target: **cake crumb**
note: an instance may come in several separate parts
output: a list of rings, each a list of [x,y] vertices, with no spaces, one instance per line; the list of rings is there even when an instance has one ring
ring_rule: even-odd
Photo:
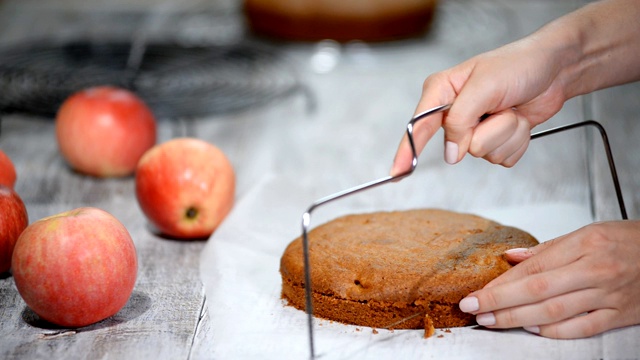
[[[439,334],[438,336],[437,334],[437,338],[442,338],[445,336],[443,334]]]
[[[449,329],[445,329],[444,332],[447,333],[451,333],[451,330]]]
[[[424,324],[425,331],[424,336],[424,338],[428,338],[434,335],[435,333],[435,329],[433,323],[433,322],[430,317],[426,314],[425,313]]]
[[[373,334],[378,334],[378,333],[377,329],[373,328],[372,331]]]

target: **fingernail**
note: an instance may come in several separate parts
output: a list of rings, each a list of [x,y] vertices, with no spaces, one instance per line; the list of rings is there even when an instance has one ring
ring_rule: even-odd
[[[459,302],[459,306],[460,310],[466,313],[477,311],[479,308],[479,303],[477,298],[472,296],[471,297],[467,297],[463,299]]]
[[[513,255],[517,255],[526,253],[530,251],[528,248],[512,248],[514,249],[509,249],[505,251],[506,254]]]
[[[528,327],[523,327],[523,329],[531,333],[538,334],[540,333],[540,328],[537,326],[526,326]]]
[[[445,161],[449,164],[454,164],[457,162],[458,156],[458,150],[459,152],[458,144],[450,141],[445,142]]]
[[[478,325],[487,326],[495,325],[496,321],[495,317],[493,313],[489,312],[490,313],[485,313],[477,315],[476,317],[476,321]]]
[[[527,248],[513,248],[515,249],[510,249],[505,251],[505,254],[508,260],[508,261],[517,263],[520,262],[524,261],[532,256],[533,254],[531,250]]]

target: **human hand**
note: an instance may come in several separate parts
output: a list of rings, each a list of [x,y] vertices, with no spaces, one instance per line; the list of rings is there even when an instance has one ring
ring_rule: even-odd
[[[489,328],[506,328],[523,327],[527,330],[545,337],[566,339],[589,337],[611,329],[640,324],[640,232],[640,220],[595,223],[558,238],[528,249],[513,249],[506,253],[508,260],[520,263],[486,285],[483,289],[474,292],[460,301],[460,309],[465,312],[475,314],[477,323]]]
[[[416,149],[419,153],[442,125],[445,132],[445,160],[451,164],[459,162],[467,152],[476,157],[481,157],[491,162],[509,167],[514,165],[524,153],[529,142],[531,128],[545,121],[558,112],[570,95],[566,94],[562,78],[563,62],[561,51],[551,48],[535,34],[521,40],[490,52],[479,55],[450,69],[429,76],[424,83],[422,95],[415,114],[443,104],[453,104],[448,112],[435,114],[417,123],[413,130]],[[405,135],[397,151],[391,173],[395,175],[406,171],[411,167],[412,153]],[[482,122],[478,121],[484,114],[491,114]]]

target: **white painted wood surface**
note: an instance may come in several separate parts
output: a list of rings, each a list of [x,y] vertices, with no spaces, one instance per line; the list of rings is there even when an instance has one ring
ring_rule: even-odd
[[[351,45],[342,47],[335,68],[321,74],[312,67],[316,45],[269,43],[285,54],[311,92],[316,108],[309,109],[309,99],[299,95],[266,106],[235,113],[198,119],[159,120],[159,141],[183,135],[200,137],[217,145],[228,155],[237,170],[238,200],[265,174],[276,174],[296,179],[306,186],[313,199],[387,174],[397,145],[420,94],[422,81],[429,73],[449,67],[473,55],[524,36],[551,19],[578,7],[580,1],[499,1],[443,0],[433,31],[424,38],[390,44],[378,44],[365,49]],[[217,325],[208,318],[208,308],[217,306],[206,301],[199,273],[200,254],[205,242],[183,242],[160,239],[148,231],[146,222],[134,199],[132,178],[99,180],[81,176],[70,171],[56,150],[52,119],[38,119],[19,114],[2,115],[0,146],[15,162],[19,178],[16,188],[26,203],[31,221],[78,206],[94,206],[106,209],[122,221],[134,238],[139,258],[139,277],[131,300],[115,317],[82,329],[59,329],[38,321],[19,296],[11,276],[0,277],[0,359],[211,359],[216,346],[208,331]],[[593,160],[587,156],[589,147],[599,148],[599,144],[590,144],[582,130],[556,138],[535,140],[523,160],[514,169],[503,169],[469,157],[454,168],[443,163],[441,135],[426,148],[410,184],[400,185],[398,201],[412,195],[411,186],[426,186],[432,190],[424,205],[458,210],[485,205],[510,205],[563,200],[588,205],[592,178],[597,219],[617,218],[617,209],[606,167],[597,153]],[[637,148],[640,86],[633,84],[596,93],[591,98],[571,100],[556,117],[539,128],[580,121],[588,115],[603,122],[609,132],[630,216],[636,219],[640,210],[639,152]],[[0,1],[0,32],[3,44],[40,36],[69,36],[69,18],[55,18],[56,12],[42,12],[36,2]]]

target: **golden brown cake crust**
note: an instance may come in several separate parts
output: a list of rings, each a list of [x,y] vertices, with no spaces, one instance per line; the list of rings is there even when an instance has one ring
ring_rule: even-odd
[[[474,317],[459,310],[457,304],[465,296],[478,289],[511,267],[502,255],[509,248],[534,246],[538,242],[526,232],[473,215],[434,209],[421,209],[395,212],[382,212],[344,216],[317,227],[309,233],[310,244],[311,277],[315,316],[356,325],[384,328],[424,328],[425,313],[431,318],[436,328],[463,326],[474,324]],[[299,237],[289,244],[281,259],[282,295],[294,308],[305,309],[302,243]]]

